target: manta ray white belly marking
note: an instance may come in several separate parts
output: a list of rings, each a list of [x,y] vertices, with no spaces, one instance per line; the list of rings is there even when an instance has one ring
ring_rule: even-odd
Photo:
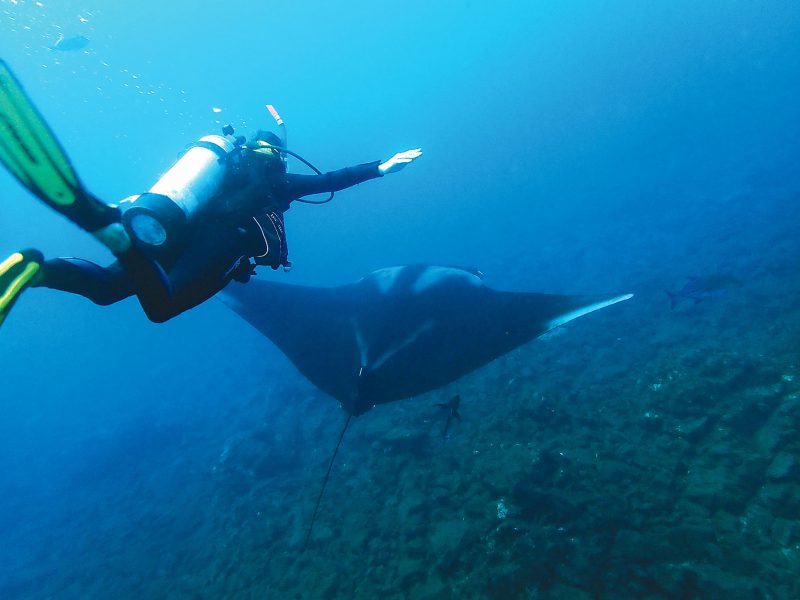
[[[371,366],[374,369],[378,369],[395,355],[408,346],[412,344],[423,334],[433,328],[434,323],[431,319],[423,323],[410,334],[379,356]]]
[[[392,289],[404,267],[393,267],[389,268],[381,269],[368,276],[368,279],[372,280],[377,286],[381,294],[386,294]]]
[[[368,367],[373,370],[379,368],[399,352],[416,341],[421,335],[433,328],[434,324],[434,320],[427,320],[420,325],[410,333],[379,355],[374,361],[370,361],[370,347],[364,338],[362,330],[356,318],[352,318],[351,322],[354,334],[359,351],[361,363],[361,367]]]
[[[435,285],[438,285],[446,281],[451,282],[455,279],[461,279],[475,286],[483,285],[479,277],[465,271],[458,269],[443,267],[427,267],[417,278],[411,289],[413,293],[419,294]]]
[[[355,317],[351,318],[351,322],[359,351],[360,357],[360,363],[361,367],[368,366],[368,349],[361,330]]]

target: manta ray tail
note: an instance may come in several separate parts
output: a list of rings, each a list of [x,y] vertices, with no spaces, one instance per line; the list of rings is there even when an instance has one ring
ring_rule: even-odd
[[[348,414],[345,424],[341,432],[327,469],[319,495],[316,502],[307,534],[304,542],[303,551],[307,548],[309,543],[315,521],[318,511],[329,477],[332,467],[346,431],[352,418],[352,414]]]

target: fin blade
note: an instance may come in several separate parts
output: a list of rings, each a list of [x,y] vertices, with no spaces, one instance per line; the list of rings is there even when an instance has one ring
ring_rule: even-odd
[[[35,250],[27,250],[14,253],[0,263],[0,325],[1,325],[23,290],[27,288],[33,278],[41,268],[43,261],[42,254]]]
[[[119,220],[119,212],[117,208],[102,203],[85,190],[61,145],[4,60],[0,60],[0,160],[17,179],[37,197],[87,231],[93,232]]]
[[[76,198],[74,191],[80,185],[72,166],[49,127],[30,101],[21,86],[4,61],[0,61],[0,136],[3,161],[16,176],[33,192],[49,203],[61,206],[67,206],[75,202]]]

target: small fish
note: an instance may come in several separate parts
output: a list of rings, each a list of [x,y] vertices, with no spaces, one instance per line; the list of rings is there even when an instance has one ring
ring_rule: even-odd
[[[58,40],[51,46],[49,48],[56,51],[76,51],[81,50],[87,46],[91,42],[88,38],[82,35],[66,37],[61,33]]]
[[[671,308],[675,308],[682,300],[693,300],[696,304],[705,299],[723,295],[732,287],[740,286],[742,282],[735,277],[728,275],[712,275],[705,277],[687,277],[687,282],[679,291],[675,292],[665,291],[670,299]]]
[[[437,403],[436,406],[446,409],[448,412],[447,418],[443,432],[442,437],[446,437],[452,419],[455,418],[460,421],[461,419],[458,409],[460,404],[460,395],[456,394],[446,403]]]

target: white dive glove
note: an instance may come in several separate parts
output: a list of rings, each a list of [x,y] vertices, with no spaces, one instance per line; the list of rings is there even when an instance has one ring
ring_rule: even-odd
[[[421,148],[417,148],[398,153],[396,154],[386,161],[380,164],[378,168],[381,175],[398,172],[414,160],[422,155],[422,151]]]

